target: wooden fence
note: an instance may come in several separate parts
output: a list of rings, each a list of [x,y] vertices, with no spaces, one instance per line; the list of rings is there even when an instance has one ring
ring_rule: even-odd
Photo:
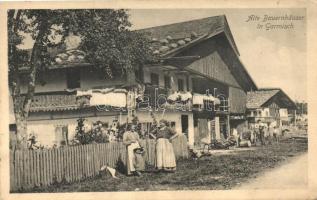
[[[10,188],[11,192],[14,192],[27,189],[31,189],[35,187],[43,187],[58,183],[65,182],[70,183],[82,180],[89,177],[93,177],[99,174],[100,169],[104,164],[115,168],[120,161],[125,165],[126,153],[126,148],[120,141],[115,143],[92,144],[86,145],[72,146],[53,149],[37,150],[19,150],[10,152]],[[187,140],[185,136],[174,138],[173,145],[176,159],[188,157],[187,144]],[[144,140],[140,142],[146,151],[144,156],[147,164],[150,165],[154,165],[155,155],[155,140]]]

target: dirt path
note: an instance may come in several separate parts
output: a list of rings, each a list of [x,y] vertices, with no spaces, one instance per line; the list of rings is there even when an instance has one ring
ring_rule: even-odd
[[[256,178],[233,189],[290,189],[295,188],[299,189],[302,188],[306,188],[308,183],[307,179],[308,173],[307,174],[308,168],[308,158],[307,153],[294,158],[287,163],[283,164],[283,165],[269,171],[264,172],[263,174]]]

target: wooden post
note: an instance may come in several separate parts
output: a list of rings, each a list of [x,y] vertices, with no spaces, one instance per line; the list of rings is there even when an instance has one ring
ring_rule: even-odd
[[[227,117],[227,135],[229,138],[230,134],[230,114],[228,114]]]
[[[216,116],[215,119],[215,134],[216,138],[214,139],[218,140],[221,139],[220,127],[219,116]]]
[[[296,108],[294,111],[294,124],[296,128],[296,121],[297,117],[296,112]]]

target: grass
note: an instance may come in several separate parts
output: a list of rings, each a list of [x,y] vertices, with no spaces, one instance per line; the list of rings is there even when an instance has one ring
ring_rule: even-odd
[[[295,141],[282,141],[279,145],[275,144],[257,148],[249,151],[240,151],[234,154],[224,155],[215,155],[208,157],[204,157],[197,160],[188,159],[186,160],[179,160],[177,163],[177,171],[174,173],[143,173],[142,177],[127,177],[123,174],[119,174],[120,179],[114,179],[107,175],[103,175],[72,184],[61,184],[44,188],[38,188],[31,191],[22,191],[25,192],[91,192],[114,191],[132,191],[165,190],[212,190],[229,189],[244,182],[250,178],[254,178],[264,170],[275,167],[279,165],[290,158],[307,151],[307,142]]]

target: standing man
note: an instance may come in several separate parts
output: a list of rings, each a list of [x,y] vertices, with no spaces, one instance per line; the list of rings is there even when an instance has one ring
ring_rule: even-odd
[[[254,144],[256,147],[259,137],[259,129],[258,124],[255,124],[253,127],[254,140]]]
[[[279,139],[280,135],[279,137],[280,133],[279,135],[279,129],[275,126],[274,125],[273,136],[273,137],[277,144],[278,142],[279,144]]]
[[[265,145],[265,139],[264,138],[265,132],[264,128],[265,129],[263,124],[261,123],[260,122],[259,127],[260,139],[261,145]]]

